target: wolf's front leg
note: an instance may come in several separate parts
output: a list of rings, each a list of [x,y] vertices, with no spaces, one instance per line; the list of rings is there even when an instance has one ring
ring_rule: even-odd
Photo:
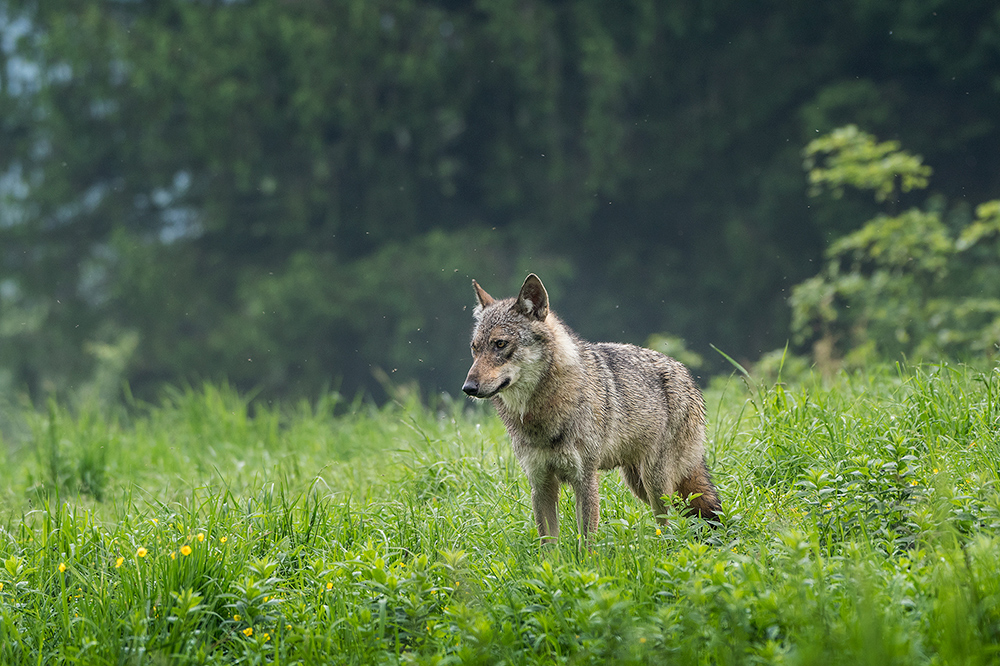
[[[552,544],[556,542],[559,533],[558,512],[559,482],[553,475],[543,480],[533,482],[531,492],[533,510],[539,535],[542,539],[543,544]]]
[[[595,531],[599,522],[599,478],[597,470],[583,472],[582,478],[573,483],[574,491],[576,498],[576,515],[579,532],[582,539],[586,540],[590,533]]]

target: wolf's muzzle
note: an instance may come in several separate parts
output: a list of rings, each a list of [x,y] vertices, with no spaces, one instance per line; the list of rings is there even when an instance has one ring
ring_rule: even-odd
[[[463,391],[468,395],[472,397],[483,399],[491,398],[508,386],[511,382],[510,378],[505,378],[498,388],[489,393],[482,393],[480,384],[477,380],[471,379],[467,379],[463,387]]]

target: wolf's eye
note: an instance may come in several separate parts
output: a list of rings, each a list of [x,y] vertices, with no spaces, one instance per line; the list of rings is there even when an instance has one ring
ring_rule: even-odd
[[[507,346],[508,342],[505,340],[496,340],[494,343],[495,348],[500,349],[502,349]]]

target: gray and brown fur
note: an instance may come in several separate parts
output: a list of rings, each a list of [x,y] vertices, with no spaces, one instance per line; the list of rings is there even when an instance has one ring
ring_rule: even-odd
[[[663,499],[676,493],[689,501],[689,510],[711,520],[722,508],[704,460],[705,416],[703,396],[683,364],[658,352],[626,344],[590,343],[579,339],[549,308],[548,296],[538,276],[528,275],[516,299],[495,300],[473,280],[478,304],[474,311],[475,323],[471,347],[474,361],[462,390],[470,396],[491,400],[509,432],[516,457],[529,480],[534,514],[540,536],[547,542],[555,541],[559,531],[557,506],[560,485],[567,482],[575,489],[577,526],[584,537],[597,528],[599,516],[598,471],[617,467],[636,496],[651,507],[655,516],[664,523],[667,508]]]

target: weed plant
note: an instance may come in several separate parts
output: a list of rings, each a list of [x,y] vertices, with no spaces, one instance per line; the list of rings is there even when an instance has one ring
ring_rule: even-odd
[[[590,548],[578,547],[568,489],[560,503],[563,532],[556,548],[541,549],[533,529],[526,481],[511,454],[504,429],[489,408],[444,400],[429,409],[411,396],[379,409],[330,394],[309,405],[279,408],[255,404],[224,386],[171,391],[158,406],[131,404],[119,410],[69,409],[57,404],[13,414],[0,456],[0,663],[151,664],[175,663],[378,664],[616,663],[631,664],[990,664],[1000,659],[1000,370],[942,367],[894,368],[747,388],[737,379],[715,380],[706,394],[710,417],[709,459],[726,511],[715,529],[675,512],[660,527],[613,473],[602,477],[602,523]]]

